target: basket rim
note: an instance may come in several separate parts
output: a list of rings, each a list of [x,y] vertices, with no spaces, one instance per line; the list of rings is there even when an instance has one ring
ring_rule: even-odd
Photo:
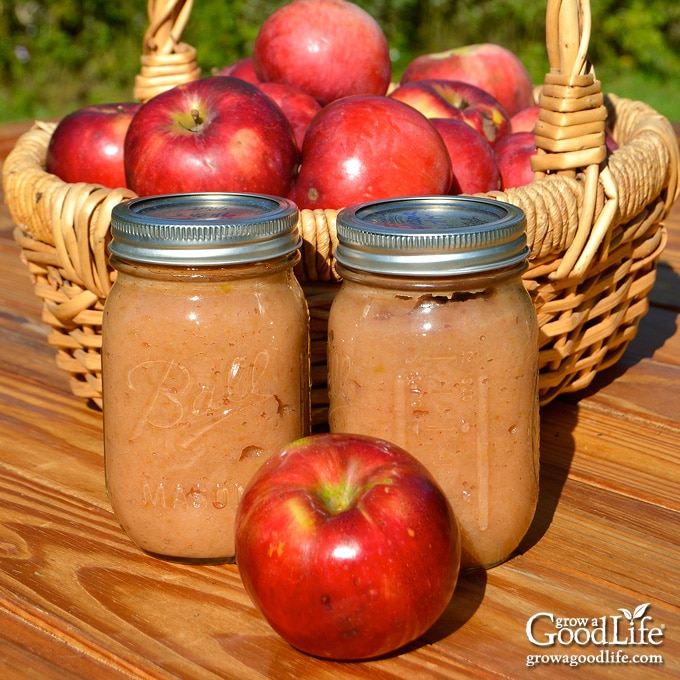
[[[612,134],[622,137],[622,144],[609,156],[608,165],[617,167],[617,222],[626,222],[645,205],[665,191],[664,202],[666,215],[680,193],[678,182],[678,169],[680,154],[674,128],[669,121],[647,104],[610,94],[606,99],[610,115]],[[99,200],[106,203],[106,212],[110,212],[115,204],[136,197],[135,193],[125,189],[113,189],[92,184],[69,184],[45,170],[44,161],[47,145],[59,121],[35,121],[32,127],[20,136],[3,164],[3,183],[6,203],[15,222],[26,235],[48,243],[55,243],[54,225],[49,221],[53,218],[64,219],[53,206],[47,209],[49,202],[60,204],[70,193],[85,196],[99,195]],[[582,172],[574,177],[550,173],[522,187],[476,195],[507,202],[522,208],[527,216],[527,233],[531,250],[530,262],[543,265],[564,255],[576,236],[586,177]],[[312,239],[308,226],[303,237],[317,250],[317,242],[325,241],[326,257],[332,257],[335,243],[334,219],[341,206],[320,210],[301,209],[300,228],[311,221],[323,233]],[[635,191],[638,182],[656,178],[656,182],[637,198],[628,196],[626,192]],[[111,216],[103,214],[99,224],[98,241],[106,241]],[[548,221],[552,213],[567,223],[559,226],[562,233],[558,234]],[[323,265],[324,276],[336,277],[333,265]],[[30,191],[40,196],[32,205]],[[603,210],[605,197],[601,195],[599,210]],[[569,277],[572,268],[561,275]],[[597,182],[602,185],[601,174]]]

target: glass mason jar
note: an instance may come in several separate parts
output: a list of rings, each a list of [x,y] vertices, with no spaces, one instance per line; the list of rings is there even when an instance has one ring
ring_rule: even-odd
[[[534,517],[538,494],[539,450],[538,369],[538,330],[535,308],[521,280],[527,257],[524,214],[516,207],[497,201],[464,197],[426,197],[377,201],[342,210],[337,219],[338,244],[336,256],[343,282],[331,307],[329,323],[329,422],[331,431],[359,433],[388,439],[412,453],[430,469],[449,499],[462,531],[462,568],[488,568],[507,559],[520,542]]]
[[[118,275],[104,306],[102,337],[103,418],[106,485],[114,512],[123,529],[139,548],[156,556],[187,561],[228,561],[234,558],[234,517],[241,492],[256,469],[271,455],[310,431],[309,316],[305,297],[292,270],[300,255],[296,205],[286,200],[253,194],[183,194],[136,199],[115,207],[112,217],[111,263]]]

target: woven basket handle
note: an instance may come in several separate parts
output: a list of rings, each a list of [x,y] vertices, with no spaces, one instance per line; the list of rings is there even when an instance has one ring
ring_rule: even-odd
[[[572,177],[583,171],[585,180],[583,202],[580,207],[578,226],[572,241],[556,269],[551,275],[555,279],[582,275],[589,267],[611,226],[618,209],[618,193],[615,181],[604,162],[607,157],[605,128],[608,112],[605,105],[600,82],[596,79],[587,55],[591,26],[590,0],[548,0],[546,18],[546,41],[550,70],[546,76],[539,100],[541,109],[535,131],[537,153],[532,160],[532,167],[538,179],[548,173]],[[600,182],[606,199],[603,207],[595,219]]]
[[[195,48],[179,40],[189,19],[193,3],[192,0],[149,0],[148,5],[149,25],[144,36],[141,60],[141,69],[135,80],[134,93],[135,99],[144,102],[156,95],[179,84],[200,78],[200,70],[197,64]]]

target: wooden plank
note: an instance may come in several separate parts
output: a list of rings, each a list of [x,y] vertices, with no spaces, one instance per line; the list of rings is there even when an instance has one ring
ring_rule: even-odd
[[[118,680],[140,676],[102,662],[86,654],[80,649],[27,621],[25,613],[21,611],[16,615],[12,615],[0,608],[0,640],[2,644],[0,658],[0,672],[4,680],[75,680]]]
[[[452,612],[453,621],[444,617],[429,634],[446,652],[451,644],[483,667],[503,669],[500,678],[530,678],[533,671],[543,678],[574,677],[575,668],[559,664],[551,664],[532,671],[527,668],[527,657],[534,654],[579,655],[596,655],[600,650],[595,645],[538,647],[530,642],[525,631],[527,621],[534,615],[541,612],[551,613],[560,618],[585,617],[589,619],[620,615],[618,607],[631,608],[650,600],[640,598],[637,593],[614,587],[598,578],[597,570],[584,580],[582,572],[526,556],[516,559],[505,569],[491,571],[474,586],[467,585],[471,592],[466,593],[474,600],[466,604],[464,595],[457,600],[462,606],[471,605],[461,622]],[[584,664],[579,670],[587,678],[625,677],[646,680],[650,678],[675,677],[680,669],[678,642],[672,638],[672,631],[680,622],[677,609],[651,599],[650,610],[657,625],[670,632],[659,651],[663,657],[663,665],[644,666]]]
[[[673,603],[678,580],[664,581],[663,561],[657,574],[649,574],[642,593],[635,584],[636,568],[650,549],[663,554],[662,529],[648,535],[642,525],[629,533],[602,491],[596,505],[595,522],[582,484],[570,482],[552,530],[527,553],[494,570],[462,578],[452,603],[438,623],[405,653],[374,661],[350,665],[317,660],[292,650],[274,634],[249,601],[233,565],[199,566],[171,564],[144,556],[130,544],[110,514],[8,472],[0,471],[0,510],[2,533],[0,540],[0,583],[10,605],[29,613],[33,627],[67,642],[69,647],[88,657],[87,663],[107,665],[119,673],[134,672],[136,677],[353,678],[369,675],[373,679],[404,677],[522,677],[527,655],[538,653],[524,633],[528,618],[543,610],[562,616],[602,617],[616,614],[618,606],[632,608],[645,601],[653,602],[654,619],[672,630],[680,630],[680,612]],[[659,677],[671,677],[676,671],[680,640],[669,638],[662,651],[668,659]],[[588,667],[588,678],[612,677],[612,667]],[[553,666],[549,677],[566,677],[573,669]],[[625,677],[650,677],[641,669],[630,669]],[[592,552],[593,538],[601,542],[601,553]],[[496,673],[500,655],[504,671]],[[580,651],[592,653],[598,650],[591,646]],[[575,502],[581,512],[570,510]]]
[[[6,374],[0,371],[0,468],[17,471],[24,477],[67,489],[73,496],[103,508],[109,507],[104,484],[101,416],[89,410],[66,392],[45,398],[37,398],[42,393],[40,384],[23,383],[18,387],[16,382],[8,381]]]
[[[665,440],[671,442],[671,436],[678,438],[677,425],[680,414],[680,367],[648,359],[643,359],[627,368],[624,363],[611,371],[599,375],[585,394],[581,395],[581,402],[586,395],[588,399],[587,406],[590,410],[605,409],[619,413],[625,418],[642,423],[651,420],[660,428],[671,428]]]

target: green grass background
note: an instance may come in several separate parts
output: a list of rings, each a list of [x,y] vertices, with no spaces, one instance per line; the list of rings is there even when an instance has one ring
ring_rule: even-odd
[[[58,118],[86,104],[130,100],[148,17],[146,0],[117,0],[114,4],[95,0],[0,0],[0,122],[44,118]],[[358,4],[371,13],[384,29],[394,53],[394,72],[397,77],[411,58],[420,54],[478,42],[495,42],[515,51],[528,68],[535,83],[541,83],[548,66],[545,45],[545,3],[522,0],[356,0]],[[680,121],[680,2],[664,0],[590,0],[593,27],[588,51],[605,91],[645,102],[673,121]],[[183,39],[196,47],[204,75],[250,53],[261,22],[285,0],[195,0]]]

